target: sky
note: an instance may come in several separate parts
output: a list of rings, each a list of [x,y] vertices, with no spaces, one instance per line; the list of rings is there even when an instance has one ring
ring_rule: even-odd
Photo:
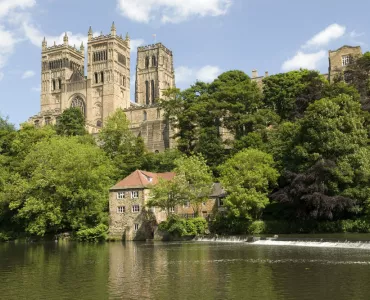
[[[181,89],[187,88],[197,80],[210,82],[224,71],[239,69],[250,75],[253,69],[257,69],[260,76],[266,72],[274,74],[302,68],[315,69],[327,74],[328,64],[328,51],[337,49],[343,45],[361,46],[364,52],[369,50],[370,20],[368,13],[370,9],[370,0],[357,0],[352,3],[342,0],[142,0],[0,0],[0,115],[8,118],[13,123],[18,125],[39,112],[40,108],[41,46],[42,38],[46,37],[48,45],[61,44],[66,31],[68,35],[70,44],[79,47],[82,41],[86,45],[88,29],[91,25],[95,35],[110,33],[111,23],[115,22],[118,35],[128,32],[131,39],[131,83],[134,85],[137,46],[161,42],[174,53],[176,84]],[[133,85],[130,91],[133,99]]]

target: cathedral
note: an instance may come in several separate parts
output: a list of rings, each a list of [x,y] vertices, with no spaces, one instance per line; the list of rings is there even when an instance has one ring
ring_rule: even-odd
[[[174,131],[165,119],[163,113],[158,107],[156,101],[163,97],[163,92],[167,89],[175,86],[175,76],[172,52],[160,43],[137,48],[137,54],[135,88],[135,103],[130,100],[130,40],[128,33],[124,38],[117,34],[114,22],[108,35],[93,36],[91,26],[88,33],[87,56],[85,63],[85,48],[82,43],[79,49],[69,44],[67,33],[64,37],[63,44],[49,47],[45,38],[42,43],[41,90],[41,112],[37,115],[30,118],[29,122],[37,126],[56,124],[58,117],[66,108],[75,107],[80,109],[85,116],[87,131],[92,134],[97,134],[104,124],[104,120],[118,109],[123,109],[130,123],[130,129],[135,135],[142,137],[148,150],[154,152],[161,152],[176,145],[173,137]],[[329,73],[323,75],[332,82],[338,74],[345,74],[345,69],[354,57],[362,55],[361,47],[344,46],[334,51],[329,51]],[[269,75],[267,71],[263,76],[259,76],[256,70],[253,70],[251,78],[262,90],[263,79]],[[222,137],[232,138],[227,131],[223,128]],[[85,64],[88,68],[85,74]]]
[[[127,33],[125,38],[117,34],[115,24],[113,23],[109,34],[94,37],[91,26],[88,33],[87,54],[87,71],[85,76],[85,48],[82,43],[79,49],[69,44],[67,33],[64,37],[63,44],[49,47],[45,38],[42,43],[41,90],[41,112],[28,120],[36,126],[42,126],[50,124],[56,124],[59,115],[67,108],[74,107],[80,108],[85,117],[87,130],[92,134],[98,133],[107,117],[118,109],[122,109],[126,113],[132,132],[137,136],[141,136],[150,151],[159,152],[173,147],[172,130],[155,103],[157,99],[162,98],[163,92],[167,89],[175,86],[175,80],[173,58],[172,52],[160,43],[137,48],[137,56],[135,86],[135,102],[130,102],[130,39]]]

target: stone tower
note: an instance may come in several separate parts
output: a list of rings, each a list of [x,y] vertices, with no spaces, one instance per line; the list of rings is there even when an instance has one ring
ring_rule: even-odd
[[[349,46],[345,45],[338,49],[333,51],[329,51],[329,81],[333,83],[333,81],[337,75],[343,75],[344,80],[346,81],[346,76],[345,72],[346,66],[352,62],[356,58],[362,55],[362,51],[360,46]]]
[[[88,47],[87,70],[88,68],[87,79],[88,93],[87,97],[88,101],[87,105],[93,109],[88,109],[87,120],[91,120],[95,123],[95,120],[102,121],[119,108],[124,109],[130,107],[130,40],[128,34],[124,40],[121,36],[117,36],[115,24],[113,22],[110,34],[93,37],[91,26],[88,33]]]
[[[47,48],[47,42],[44,37],[42,44],[42,54],[41,77],[41,97],[40,101],[41,105],[41,113],[50,112],[50,116],[45,118],[44,123],[48,124],[52,122],[53,115],[57,114],[62,111],[70,105],[68,97],[65,93],[67,88],[67,81],[69,80],[73,73],[79,74],[83,74],[84,70],[84,51],[80,49],[78,50],[68,44],[68,36],[65,34],[62,45],[56,45],[55,41],[53,46]]]
[[[162,98],[163,91],[171,87],[175,87],[175,79],[173,63],[173,53],[160,43],[138,48],[137,57],[136,75],[135,96],[135,101],[138,105],[145,106],[150,106],[155,104],[156,99]]]

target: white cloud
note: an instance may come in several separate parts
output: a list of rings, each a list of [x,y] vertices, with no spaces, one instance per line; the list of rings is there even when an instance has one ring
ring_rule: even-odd
[[[63,44],[63,39],[66,33],[64,32],[57,36],[54,36],[45,34],[39,29],[34,25],[24,21],[23,26],[23,30],[25,35],[31,42],[33,44],[38,47],[41,47],[44,36],[48,42],[48,46],[53,46],[54,42],[58,45],[59,44]],[[79,33],[75,34],[69,31],[67,31],[69,45],[73,46],[75,45],[78,49],[83,42],[86,47],[88,39],[87,34],[83,34]],[[144,39],[134,39],[130,41],[131,45],[131,52],[135,52],[138,47],[144,44]],[[101,34],[95,31],[94,36],[98,36]]]
[[[32,89],[31,90],[36,92],[40,92],[41,90],[41,85],[37,86],[39,87],[32,87]]]
[[[137,39],[135,40],[131,40],[130,43],[130,51],[132,52],[136,52],[137,48],[143,45],[144,45],[145,41],[142,39]]]
[[[359,33],[354,30],[352,31],[351,31],[349,35],[351,38],[355,38],[360,37],[365,35],[365,33],[361,32],[363,33]]]
[[[222,71],[219,67],[215,66],[208,65],[198,69],[196,68],[190,68],[185,66],[181,66],[177,68],[176,67],[175,73],[176,79],[176,83],[190,84],[198,80],[201,81],[208,82],[212,82]]]
[[[6,63],[9,56],[10,55],[14,52],[14,47],[17,41],[13,35],[13,33],[5,29],[3,28],[5,27],[0,26],[0,68],[4,67]]]
[[[27,79],[32,77],[35,76],[35,72],[31,70],[28,70],[24,72],[22,76],[22,79]]]
[[[341,37],[345,34],[346,30],[346,27],[338,24],[334,23],[323,30],[317,34],[308,41],[303,46],[302,48],[317,47],[321,47],[326,46],[332,41],[337,39]]]
[[[25,9],[33,7],[36,3],[36,1],[34,0],[1,0],[0,3],[0,17],[2,17],[6,16],[12,11],[18,9],[25,10]]]
[[[292,58],[284,62],[282,66],[282,70],[284,71],[288,71],[302,68],[309,69],[316,69],[321,61],[326,58],[326,51],[322,50],[314,53],[304,53],[300,51],[298,51],[296,55]]]
[[[159,18],[162,23],[178,23],[186,20],[194,16],[204,17],[207,16],[218,16],[226,14],[232,2],[231,0],[139,0],[117,0],[117,6],[122,15],[134,21],[145,23]]]

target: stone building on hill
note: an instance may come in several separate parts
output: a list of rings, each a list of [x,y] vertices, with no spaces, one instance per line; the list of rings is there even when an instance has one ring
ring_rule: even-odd
[[[61,113],[67,108],[74,107],[80,108],[86,119],[86,126],[88,131],[93,134],[98,133],[102,127],[106,118],[118,109],[124,110],[129,121],[132,132],[137,136],[141,136],[149,150],[155,152],[159,152],[175,147],[174,130],[165,119],[163,112],[158,108],[157,99],[163,98],[163,92],[167,89],[176,86],[173,53],[161,43],[137,48],[137,53],[135,87],[135,102],[130,101],[131,89],[131,70],[130,39],[128,34],[123,38],[117,31],[113,22],[109,35],[94,36],[91,27],[88,32],[87,53],[82,43],[78,49],[74,46],[69,45],[69,39],[66,33],[62,45],[53,45],[49,47],[45,38],[42,43],[40,113],[30,118],[29,122],[38,126],[42,126],[56,123]],[[343,46],[337,50],[329,52],[329,72],[328,76],[331,81],[339,74],[343,72],[354,56],[362,55],[360,47]],[[264,77],[268,76],[268,71],[262,76],[258,75],[257,70],[253,70],[251,78],[262,89]],[[222,134],[225,139],[230,135],[226,130],[222,128]],[[85,73],[85,64],[87,68]]]
[[[167,219],[166,212],[158,208],[149,208],[145,206],[150,198],[150,190],[152,186],[158,183],[160,178],[166,180],[172,180],[176,173],[153,173],[139,170],[138,169],[111,188],[109,192],[109,230],[110,236],[127,240],[139,240],[152,239],[155,231],[158,224]],[[200,208],[199,215],[207,218],[213,213],[220,208],[222,210],[223,204],[222,200],[226,195],[219,183],[215,183],[211,194],[209,200],[203,203]],[[196,215],[193,208],[189,203],[174,207],[172,212],[175,214],[185,218],[192,218]]]

